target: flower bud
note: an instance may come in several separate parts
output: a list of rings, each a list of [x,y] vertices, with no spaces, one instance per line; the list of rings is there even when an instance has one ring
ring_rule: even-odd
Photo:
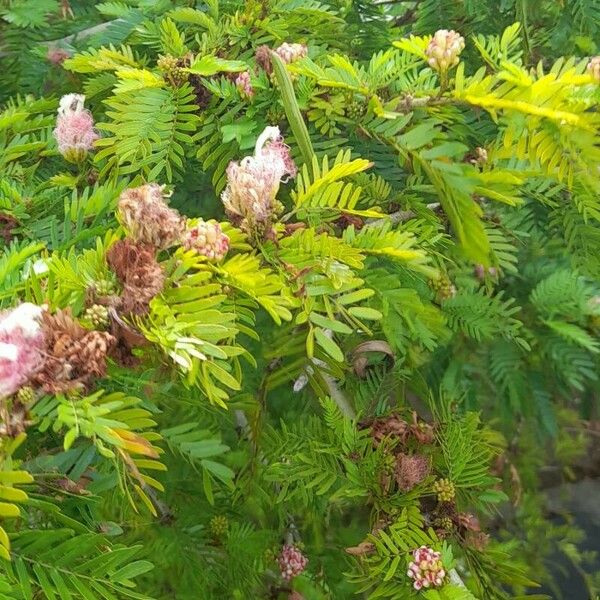
[[[67,161],[77,163],[85,159],[89,150],[91,150],[99,136],[95,130],[93,117],[89,111],[84,108],[85,96],[78,94],[69,94],[62,97],[60,101],[56,126],[53,133],[57,143],[59,151]]]
[[[305,570],[308,560],[297,547],[286,543],[282,548],[281,552],[277,560],[280,568],[282,578],[287,581],[300,574]]]
[[[446,573],[441,560],[441,554],[426,546],[422,546],[413,552],[414,561],[409,562],[407,576],[414,580],[413,585],[414,589],[419,590],[423,588],[438,587],[443,585]]]
[[[295,43],[290,44],[286,42],[274,50],[275,51],[285,64],[290,64],[308,55],[308,50],[307,45]]]
[[[457,65],[459,61],[459,56],[465,46],[464,38],[455,31],[439,30],[434,34],[425,52],[428,60],[428,64],[434,69],[440,72],[446,72],[451,68]]]
[[[600,55],[595,57],[591,58],[587,66],[587,72],[596,82],[600,84]]]
[[[240,73],[235,80],[235,84],[240,94],[244,98],[249,99],[253,97],[255,93],[251,83],[250,77],[250,73],[247,71],[243,71],[245,72]]]
[[[198,224],[188,229],[185,233],[183,239],[183,245],[186,250],[194,250],[209,259],[217,261],[221,260],[226,254],[229,248],[229,237],[223,233],[219,224],[212,222],[206,222],[200,218]]]

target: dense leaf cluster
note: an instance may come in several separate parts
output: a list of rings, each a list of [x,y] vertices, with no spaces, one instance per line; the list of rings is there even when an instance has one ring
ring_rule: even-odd
[[[577,549],[582,531],[546,521],[540,475],[546,468],[574,478],[596,416],[600,318],[600,66],[593,68],[600,23],[597,0],[517,1],[185,0],[0,0],[0,307],[7,311],[26,301],[44,307],[45,362],[19,390],[0,399],[0,599],[98,599],[347,598],[506,599],[542,583],[553,586],[551,557],[563,551],[583,574],[593,557]],[[84,94],[100,137],[81,161],[65,161],[53,133],[60,97],[68,93]],[[278,145],[296,176],[279,177],[263,219],[255,192],[247,214],[224,210],[222,199],[258,189],[260,174],[237,190],[234,170],[260,163],[261,151]],[[173,243],[148,243],[161,226],[159,216],[131,223],[122,199],[147,194],[154,213],[189,231],[203,223],[227,238],[227,253],[215,259],[168,231]],[[407,571],[420,545],[441,552],[444,585],[418,590]],[[446,39],[444,29],[465,37],[448,69],[432,58],[432,45]],[[285,578],[281,548],[292,546],[309,560],[304,571]],[[590,595],[597,593],[596,577],[584,575]],[[277,126],[285,140],[264,141]]]

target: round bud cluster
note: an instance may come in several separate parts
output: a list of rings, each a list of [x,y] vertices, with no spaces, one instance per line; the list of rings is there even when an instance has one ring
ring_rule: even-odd
[[[17,391],[16,397],[19,402],[24,405],[29,405],[34,402],[36,397],[33,388],[29,386],[23,386]]]
[[[428,60],[428,64],[434,69],[440,72],[446,72],[451,68],[457,65],[459,61],[459,56],[465,46],[464,38],[455,31],[439,30],[434,34],[425,52]]]
[[[296,546],[287,544],[282,547],[281,553],[278,558],[278,562],[280,569],[282,578],[287,581],[300,574],[305,570],[308,560]]]
[[[164,74],[164,78],[168,80],[172,84],[176,86],[183,84],[184,82],[188,80],[189,75],[182,67],[179,59],[171,55],[160,55],[157,61],[157,66]]]
[[[219,538],[226,534],[228,529],[228,520],[226,516],[222,515],[217,515],[212,518],[209,524],[210,529],[211,533],[215,538]]]
[[[414,589],[419,590],[423,588],[438,587],[443,585],[446,573],[441,560],[441,553],[425,546],[422,546],[413,552],[414,560],[409,563],[407,575],[414,580],[413,585]]]
[[[443,529],[447,530],[451,530],[453,527],[453,522],[451,518],[449,517],[442,517],[438,519],[437,519],[435,523],[437,526]]]
[[[289,44],[287,42],[275,49],[275,53],[281,58],[284,63],[290,64],[308,55],[308,50],[307,45],[295,43]]]
[[[109,321],[109,315],[107,307],[98,304],[94,304],[94,305],[87,309],[86,310],[84,316],[86,320],[90,321],[95,328],[102,328],[107,326]]]
[[[600,55],[595,57],[591,58],[587,66],[587,70],[588,74],[600,84]]]
[[[366,107],[364,102],[354,101],[347,106],[345,110],[347,118],[356,121],[360,119],[365,115],[366,111]]]
[[[94,286],[95,293],[99,296],[107,296],[112,294],[115,292],[115,288],[113,282],[106,279],[95,281]]]
[[[438,501],[443,502],[448,502],[452,501],[455,497],[455,486],[450,480],[446,479],[440,479],[433,483],[433,490],[437,495]]]
[[[197,225],[187,230],[184,234],[183,245],[186,250],[194,250],[212,260],[221,260],[227,254],[229,247],[229,237],[223,233],[219,223],[207,222],[200,219]]]
[[[454,285],[446,274],[442,274],[436,279],[430,280],[429,284],[431,288],[435,291],[438,301],[442,301],[447,300],[456,296],[457,291]]]

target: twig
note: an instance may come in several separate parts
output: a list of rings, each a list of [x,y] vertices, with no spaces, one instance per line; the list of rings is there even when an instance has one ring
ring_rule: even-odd
[[[64,44],[68,44],[77,39],[84,39],[90,37],[95,34],[103,31],[113,24],[121,22],[125,22],[124,19],[113,19],[115,20],[108,21],[95,25],[83,30],[59,39],[43,42],[41,45],[49,47],[56,47]]]

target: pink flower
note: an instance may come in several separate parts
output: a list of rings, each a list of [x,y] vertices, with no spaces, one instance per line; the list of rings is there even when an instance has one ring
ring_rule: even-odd
[[[422,546],[413,552],[414,561],[409,562],[407,576],[414,580],[413,586],[417,591],[423,588],[436,587],[443,585],[446,574],[442,564],[440,552],[435,551],[426,546]]]
[[[277,127],[267,127],[257,140],[254,155],[245,157],[240,163],[231,162],[227,168],[228,184],[222,195],[222,200],[227,213],[240,227],[248,232],[267,228],[280,207],[276,200],[281,182],[296,175],[297,169],[290,155],[289,148],[285,145]]]
[[[67,50],[60,48],[55,47],[53,48],[49,48],[47,54],[47,58],[51,63],[55,65],[59,65],[63,63],[66,59],[70,58],[71,54]]]
[[[78,94],[69,94],[62,97],[60,101],[56,126],[54,133],[58,146],[59,151],[68,162],[81,162],[93,147],[95,142],[99,137],[95,130],[93,117],[89,111],[84,109],[85,96]]]
[[[254,96],[254,90],[251,83],[249,71],[246,71],[239,74],[235,80],[235,84],[242,97],[249,99]]]
[[[39,321],[42,311],[41,307],[28,303],[24,303],[11,310],[0,312],[0,398],[12,395],[26,382],[41,364],[44,340]]]
[[[286,543],[282,548],[281,552],[277,560],[280,568],[282,578],[287,581],[300,574],[305,570],[308,560],[297,547]]]
[[[229,248],[229,237],[223,233],[219,223],[207,222],[200,219],[197,225],[187,230],[184,235],[183,241],[183,245],[186,250],[194,250],[212,260],[221,260],[226,254]]]
[[[591,58],[587,66],[587,72],[596,82],[600,83],[600,56],[596,56]]]
[[[308,52],[307,45],[295,43],[290,44],[286,42],[275,49],[275,53],[278,54],[284,63],[289,64],[307,56]]]

